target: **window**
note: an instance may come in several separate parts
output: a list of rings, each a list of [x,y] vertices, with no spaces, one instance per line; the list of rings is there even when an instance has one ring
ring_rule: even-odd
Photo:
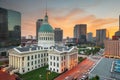
[[[65,57],[64,55],[64,59],[65,61]]]
[[[45,61],[46,61],[45,57],[44,60]]]
[[[42,46],[41,49],[43,49]]]
[[[27,60],[29,60],[29,56],[28,55]]]
[[[33,55],[32,54],[31,59],[33,59]]]
[[[22,61],[24,61],[24,57],[22,57]]]
[[[60,64],[63,66],[63,63]]]
[[[62,62],[63,61],[63,57],[61,57]]]
[[[54,59],[55,61],[55,57],[54,55]]]
[[[52,56],[50,56],[51,61],[52,60]]]
[[[38,54],[38,58],[40,58],[40,54]]]
[[[50,62],[51,67],[52,66],[52,62]]]
[[[32,60],[31,65],[33,65],[33,61]]]
[[[48,57],[47,60],[48,62]]]
[[[29,62],[27,64],[29,67]]]
[[[54,61],[54,65],[55,67],[55,63]]]
[[[59,67],[59,63],[57,63],[57,67]]]
[[[42,58],[41,61],[42,62],[43,62]]]
[[[57,61],[59,61],[59,57],[57,57]]]
[[[44,55],[45,57],[45,52]]]
[[[48,52],[47,55],[48,57]]]
[[[29,67],[28,70],[29,72]]]
[[[38,63],[40,63],[40,60],[38,60]]]
[[[57,71],[58,73],[58,68]]]
[[[37,57],[37,55],[35,55],[35,60]]]
[[[43,54],[41,54],[41,57],[43,57]]]

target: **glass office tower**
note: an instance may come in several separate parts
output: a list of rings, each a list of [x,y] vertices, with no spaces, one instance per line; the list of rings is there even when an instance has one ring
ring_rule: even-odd
[[[20,45],[21,41],[21,13],[16,11],[4,9],[5,8],[0,8],[0,47],[2,47],[15,46]]]

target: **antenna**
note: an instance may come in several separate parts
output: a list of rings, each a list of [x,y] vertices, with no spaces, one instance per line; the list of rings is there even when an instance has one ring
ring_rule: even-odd
[[[119,16],[119,32],[120,30],[120,14]]]
[[[47,14],[47,0],[46,1],[46,16]]]
[[[109,31],[108,29],[108,40],[110,38]]]

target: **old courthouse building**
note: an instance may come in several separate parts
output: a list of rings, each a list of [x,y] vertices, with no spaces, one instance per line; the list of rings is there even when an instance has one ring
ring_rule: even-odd
[[[78,53],[76,48],[74,47],[57,46],[55,45],[54,36],[54,31],[52,27],[49,23],[48,21],[48,17],[46,13],[43,23],[39,29],[38,34],[38,44],[36,45],[27,46],[23,47],[17,47],[10,50],[9,51],[9,66],[13,68],[13,69],[18,71],[19,73],[23,74],[25,73],[44,66],[47,65],[49,65],[49,68],[48,69],[55,72],[60,73],[61,73],[67,69],[69,70],[70,69],[77,65],[78,61]]]

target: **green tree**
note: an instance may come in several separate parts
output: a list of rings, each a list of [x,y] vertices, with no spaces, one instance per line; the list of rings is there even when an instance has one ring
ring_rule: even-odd
[[[100,79],[98,75],[96,75],[96,76],[91,78],[90,80],[100,80]]]

